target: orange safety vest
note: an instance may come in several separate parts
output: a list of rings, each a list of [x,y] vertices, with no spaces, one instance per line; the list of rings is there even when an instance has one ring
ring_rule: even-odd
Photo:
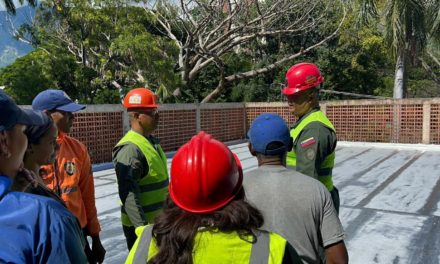
[[[82,228],[86,228],[90,236],[99,235],[100,230],[95,203],[95,198],[94,181],[91,166],[90,157],[86,147],[79,141],[63,133],[59,133],[57,141],[60,147],[55,165],[42,166],[40,174],[47,187],[55,191],[66,204],[69,211],[73,213],[78,219]]]

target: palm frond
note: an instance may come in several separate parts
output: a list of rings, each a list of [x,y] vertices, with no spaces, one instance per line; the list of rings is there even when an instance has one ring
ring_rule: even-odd
[[[370,23],[373,20],[377,19],[379,16],[376,1],[378,0],[358,0],[357,2],[357,6],[358,12],[357,10],[358,15],[357,20],[357,24],[360,26],[366,25]]]
[[[427,38],[428,32],[426,26],[425,17],[427,16],[425,6],[420,0],[388,0],[385,9],[385,40],[388,46],[392,47],[393,55],[396,55],[398,51],[404,49],[408,51],[410,55],[414,56],[425,48],[427,43]]]

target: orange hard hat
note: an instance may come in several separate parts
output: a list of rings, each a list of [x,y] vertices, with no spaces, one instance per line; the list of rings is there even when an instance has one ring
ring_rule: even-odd
[[[324,81],[324,77],[321,74],[320,70],[315,64],[311,63],[298,63],[293,66],[287,71],[286,76],[286,87],[283,88],[282,93],[288,96],[311,88],[316,86],[320,84]]]
[[[219,209],[230,203],[239,192],[242,186],[243,174],[240,162],[237,156],[230,151],[227,146],[201,131],[177,151],[172,161],[171,168],[171,179],[169,189],[170,197],[178,207],[190,212],[197,213],[209,213]]]
[[[126,95],[124,99],[123,105],[126,109],[130,110],[139,109],[154,109],[158,107],[156,103],[156,96],[151,90],[144,88],[137,88],[130,90]]]

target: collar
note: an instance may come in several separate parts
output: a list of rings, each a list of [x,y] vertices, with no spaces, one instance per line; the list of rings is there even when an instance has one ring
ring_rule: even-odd
[[[157,138],[151,135],[150,135],[147,137],[146,137],[140,133],[132,129],[131,130],[131,131],[144,137],[148,140],[154,145],[160,144],[160,140]]]
[[[57,138],[57,143],[59,144],[64,141],[67,135],[68,134],[62,133],[64,132],[59,132]]]
[[[2,175],[0,175],[0,201],[4,196],[4,195],[10,191],[10,187],[12,183],[11,179],[9,177]]]
[[[298,126],[299,123],[309,115],[314,112],[320,111],[320,106],[316,106],[318,107],[315,107],[311,109],[305,114],[299,118],[291,129],[293,129]]]

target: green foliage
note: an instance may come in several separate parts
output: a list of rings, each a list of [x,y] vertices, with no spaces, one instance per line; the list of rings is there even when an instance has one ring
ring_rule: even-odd
[[[440,84],[433,81],[423,69],[419,67],[411,67],[408,72],[409,77],[408,84],[408,98],[423,98],[438,97],[440,94]]]
[[[334,30],[342,14],[332,9],[316,8],[317,17],[322,12],[330,12],[328,22],[311,29],[304,34],[261,37],[240,45],[221,56],[222,67],[211,64],[200,71],[193,80],[182,82],[178,66],[179,51],[174,42],[167,38],[156,27],[156,17],[138,7],[132,6],[121,0],[93,1],[73,0],[67,1],[45,1],[37,12],[35,24],[25,26],[19,31],[24,35],[30,36],[37,50],[17,60],[10,66],[0,70],[0,85],[6,85],[6,91],[21,104],[30,104],[34,96],[40,91],[50,87],[64,90],[73,98],[85,103],[120,103],[120,94],[136,87],[149,87],[159,95],[160,102],[167,103],[181,102],[186,103],[200,102],[219,84],[221,67],[225,76],[261,68],[320,40]],[[310,61],[319,65],[325,77],[324,89],[390,97],[393,95],[394,69],[393,53],[384,33],[384,22],[380,16],[371,12],[378,9],[382,15],[387,7],[386,1],[367,0],[375,6],[365,6],[362,12],[369,13],[368,24],[359,24],[360,17],[354,11],[349,15],[339,35],[319,48],[273,70],[249,79],[228,83],[226,88],[214,102],[267,102],[284,100],[280,92],[284,84],[285,73],[290,66],[301,61]],[[439,95],[440,88],[416,61],[409,67],[407,80],[409,97],[430,97]],[[438,28],[440,13],[429,8],[430,19],[426,23],[427,28]],[[431,37],[427,46],[433,56],[440,57],[440,46]],[[440,69],[427,54],[424,59],[429,62],[434,73],[439,74]],[[351,97],[323,93],[323,99],[346,99]],[[181,40],[185,42],[184,28],[176,28],[173,33]],[[173,91],[179,87],[182,95],[174,98]],[[414,20],[414,12],[407,15]],[[249,10],[249,15],[253,15],[256,10]],[[171,10],[169,16],[177,15]],[[419,52],[418,46],[412,50]],[[431,29],[431,36],[435,35]]]
[[[338,43],[333,46],[319,49],[317,64],[320,66],[322,71],[325,75],[325,89],[361,94],[374,95],[392,94],[392,87],[386,85],[385,78],[393,75],[392,61],[388,55],[384,43],[383,39],[379,32],[371,28],[366,27],[362,30],[357,32],[349,28],[346,32],[342,34]],[[335,98],[341,98],[341,96],[333,96],[328,99]]]
[[[140,7],[131,6],[125,1],[118,0],[106,1],[92,1],[74,0],[72,1],[45,1],[37,12],[35,22],[33,26],[28,25],[21,28],[21,34],[31,36],[35,46],[44,46],[56,58],[71,60],[77,65],[63,71],[70,76],[70,83],[75,87],[79,97],[86,103],[95,103],[95,98],[106,89],[119,91],[124,92],[135,87],[148,87],[154,90],[166,90],[169,95],[168,89],[173,89],[181,83],[174,71],[174,66],[178,51],[172,42],[159,35],[153,28],[154,19],[150,16]],[[107,103],[116,103],[120,100],[113,96],[104,97],[100,96],[96,100]],[[114,94],[113,92],[107,92],[103,94]]]
[[[17,59],[14,64],[0,70],[0,85],[6,86],[5,91],[19,104],[31,104],[33,99],[37,93],[44,90],[53,85],[51,73],[48,70],[46,66],[48,61],[47,55],[42,51],[34,51],[24,57]]]

